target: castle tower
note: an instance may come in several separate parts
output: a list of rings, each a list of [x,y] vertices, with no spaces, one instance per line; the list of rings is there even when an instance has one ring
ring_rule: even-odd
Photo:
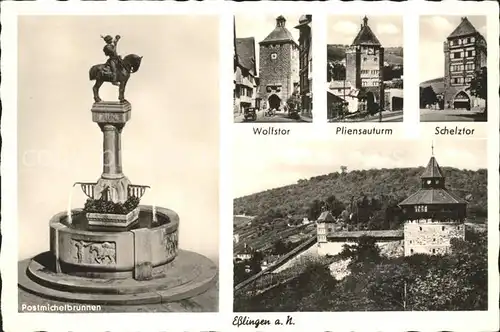
[[[317,220],[317,238],[318,246],[321,246],[322,243],[327,243],[327,239],[329,232],[330,234],[333,230],[333,224],[335,223],[335,219],[331,213],[324,208],[323,207],[323,211]]]
[[[286,27],[286,19],[280,15],[276,20],[276,25],[274,29],[264,40],[259,43],[260,47],[259,57],[260,63],[259,73],[260,79],[260,88],[259,95],[265,107],[272,108],[278,108],[285,104],[288,98],[298,89],[299,79],[299,48],[292,35]]]
[[[361,25],[360,30],[350,46],[346,52],[346,79],[351,82],[353,86],[358,89],[362,87],[371,88],[379,86],[380,77],[384,63],[384,53],[380,42],[373,32],[368,24],[368,18],[365,16]]]
[[[451,238],[465,238],[466,202],[453,194],[447,190],[445,182],[445,177],[434,156],[431,157],[424,172],[421,176],[421,188],[398,205],[402,208],[406,219],[404,227],[404,248],[405,256],[421,253],[426,254],[444,254],[449,250]]]
[[[466,17],[462,17],[460,23],[448,37],[444,43],[443,50],[445,59],[444,78],[444,100],[446,108],[459,109],[468,109],[478,106],[484,106],[485,101],[476,97],[470,95],[468,89],[476,71],[482,67],[486,66],[487,56],[487,48],[485,38],[480,34]]]

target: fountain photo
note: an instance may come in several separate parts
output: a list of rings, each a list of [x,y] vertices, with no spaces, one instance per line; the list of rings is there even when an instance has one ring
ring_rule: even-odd
[[[234,312],[345,312],[386,311],[468,311],[488,309],[487,180],[487,140],[445,138],[432,141],[430,134],[427,138],[371,141],[354,139],[347,145],[339,141],[300,137],[273,144],[266,140],[259,144],[242,139],[235,141],[233,168],[240,173],[254,176],[237,177],[234,182],[233,258],[234,276]]]
[[[219,23],[217,16],[20,16],[18,26],[18,218],[19,240],[18,285],[19,312],[218,312],[219,154],[219,101],[218,97]],[[195,99],[185,87],[198,80],[200,71],[204,73],[205,88],[197,90]],[[185,39],[205,50],[202,58],[194,54]]]

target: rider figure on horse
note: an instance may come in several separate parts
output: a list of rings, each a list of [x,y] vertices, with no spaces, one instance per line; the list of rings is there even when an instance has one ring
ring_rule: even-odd
[[[121,37],[118,34],[113,40],[113,37],[109,35],[104,36],[106,37],[102,37],[106,43],[103,49],[104,54],[109,57],[107,63],[111,69],[112,73],[112,77],[111,82],[114,85],[119,85],[117,77],[117,67],[121,60],[121,59],[117,53],[117,44]]]

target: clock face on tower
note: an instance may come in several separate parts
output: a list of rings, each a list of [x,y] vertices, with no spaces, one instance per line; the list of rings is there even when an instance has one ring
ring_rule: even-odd
[[[271,58],[272,60],[276,60],[277,58],[277,53],[271,53]]]

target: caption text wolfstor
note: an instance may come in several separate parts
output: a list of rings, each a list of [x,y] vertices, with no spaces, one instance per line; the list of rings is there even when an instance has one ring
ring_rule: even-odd
[[[267,128],[255,127],[253,129],[254,135],[289,135],[290,133],[290,129],[288,129],[276,128],[271,126]]]

